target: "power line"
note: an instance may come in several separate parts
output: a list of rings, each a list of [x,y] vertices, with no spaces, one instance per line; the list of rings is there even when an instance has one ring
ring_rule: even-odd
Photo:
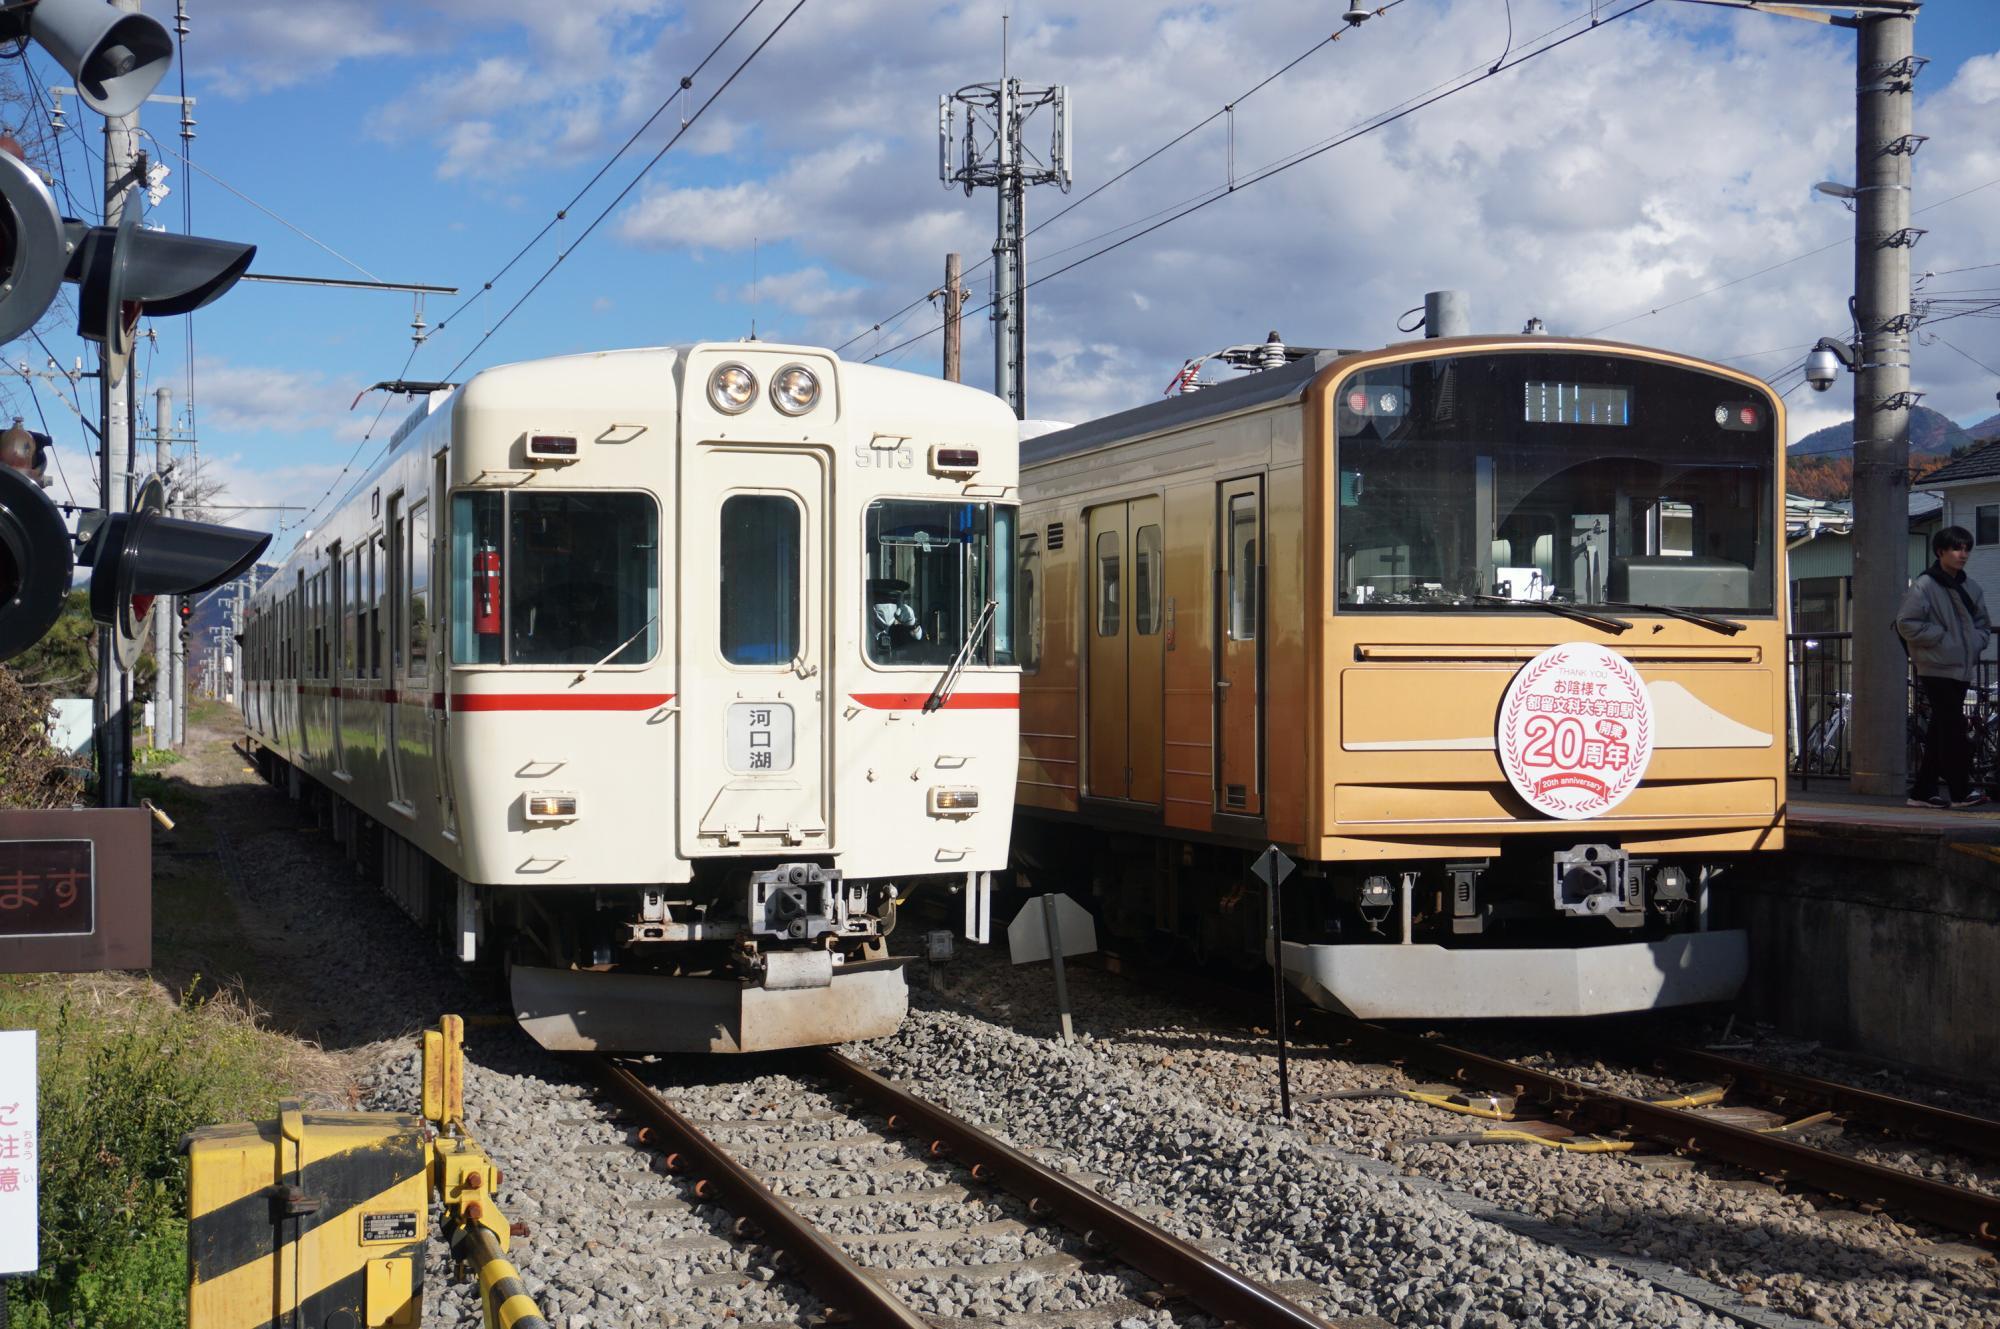
[[[1959,347],[1948,339],[1940,335],[1933,334],[1938,340],[1964,358],[1990,373],[2000,376],[2000,370],[1979,360]]]
[[[1442,91],[1410,100],[1354,129],[1253,172],[1227,189],[1213,192],[1149,225],[1025,283],[1023,291],[1053,279],[1243,191],[1488,80],[1653,4],[1655,0],[1640,1],[1556,40],[1527,51],[1511,61],[1503,61],[1456,80]],[[943,323],[868,358],[871,362],[942,330]],[[962,312],[962,317],[992,307],[990,302]]]
[[[549,266],[507,311],[443,377],[450,381],[539,289],[566,259],[579,248],[641,182],[655,165],[659,162],[786,26],[808,0],[797,1],[772,30],[750,52],[682,125],[668,141],[594,218],[572,244],[561,250]]]

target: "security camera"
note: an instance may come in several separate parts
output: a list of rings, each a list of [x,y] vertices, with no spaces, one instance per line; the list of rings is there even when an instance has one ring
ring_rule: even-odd
[[[1805,377],[1815,391],[1826,392],[1838,377],[1840,366],[1838,359],[1832,351],[1824,348],[1817,348],[1808,354],[1805,364]]]

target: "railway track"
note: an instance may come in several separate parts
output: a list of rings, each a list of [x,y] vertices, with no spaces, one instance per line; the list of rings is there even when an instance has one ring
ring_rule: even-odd
[[[1984,1158],[2000,1157],[2000,1123],[1693,1049],[1668,1049],[1657,1054],[1660,1066],[1699,1073],[1775,1111],[1772,1124],[1750,1124],[1720,1108],[1720,1094],[1691,1093],[1674,1102],[1645,1099],[1438,1040],[1315,1011],[1305,1019],[1333,1046],[1373,1060],[1421,1066],[1432,1074],[1486,1091],[1484,1108],[1512,1120],[1541,1118],[1577,1135],[1613,1140],[1643,1139],[1862,1204],[1874,1205],[2000,1246],[2000,1195],[1952,1185],[1792,1138],[1801,1107],[1812,1125],[1844,1119],[1919,1137]]]
[[[700,1119],[678,1108],[631,1065],[602,1057],[587,1061],[606,1089],[640,1125],[640,1141],[661,1152],[667,1170],[693,1180],[695,1201],[718,1204],[736,1216],[735,1237],[783,1253],[790,1275],[807,1286],[845,1323],[887,1329],[930,1329],[978,1315],[978,1323],[1056,1329],[1106,1329],[1136,1315],[1154,1325],[1163,1310],[1177,1323],[1231,1322],[1256,1329],[1328,1329],[1328,1324],[1289,1298],[1317,1290],[1309,1282],[1271,1288],[1247,1277],[1101,1194],[837,1053],[822,1051],[788,1060],[785,1073],[799,1081],[757,1115]],[[1081,1294],[1039,1297],[1033,1289],[1047,1282],[1077,1287]],[[855,1223],[863,1208],[887,1207],[891,1222]]]

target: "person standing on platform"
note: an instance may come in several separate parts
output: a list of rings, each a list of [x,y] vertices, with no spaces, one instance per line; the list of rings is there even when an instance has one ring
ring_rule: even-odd
[[[1964,572],[1973,544],[1973,535],[1961,526],[1948,526],[1938,531],[1932,541],[1934,562],[1908,585],[1895,626],[1905,642],[1930,711],[1923,758],[1913,778],[1908,804],[1917,807],[1978,807],[1991,802],[1984,791],[1971,785],[1971,748],[1962,705],[1992,631],[1981,590]]]

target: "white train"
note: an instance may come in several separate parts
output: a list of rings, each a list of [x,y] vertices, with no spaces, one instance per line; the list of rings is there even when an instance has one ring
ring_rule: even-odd
[[[255,598],[245,631],[246,725],[266,776],[323,805],[354,853],[377,856],[390,895],[468,961],[490,953],[505,962],[520,1022],[543,1045],[560,1050],[749,1051],[882,1036],[907,1009],[901,965],[884,944],[900,900],[926,884],[964,887],[973,931],[993,871],[1006,866],[1020,716],[1013,615],[1018,491],[1015,419],[992,395],[917,375],[844,363],[825,350],[752,342],[604,352],[502,366],[426,396],[350,499],[305,538]]]

